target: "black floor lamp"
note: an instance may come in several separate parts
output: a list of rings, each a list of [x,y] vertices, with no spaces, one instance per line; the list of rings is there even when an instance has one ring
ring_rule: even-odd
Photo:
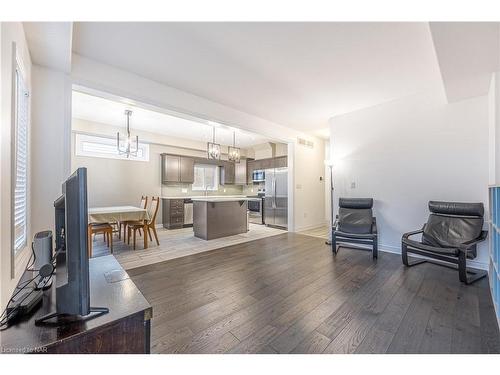
[[[325,160],[324,162],[327,167],[329,168],[330,178],[330,204],[331,218],[330,216],[331,221],[329,227],[329,237],[326,242],[327,245],[331,245],[331,237],[333,229],[334,221],[334,209],[333,211],[334,203],[334,191],[333,170],[333,164],[331,160]]]

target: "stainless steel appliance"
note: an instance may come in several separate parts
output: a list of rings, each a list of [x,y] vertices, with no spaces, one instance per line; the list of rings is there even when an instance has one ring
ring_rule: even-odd
[[[264,221],[266,225],[287,228],[288,214],[288,172],[287,168],[274,168],[265,170],[265,188],[264,211]]]
[[[264,224],[264,204],[263,200],[264,198],[264,194],[260,194],[256,196],[248,196],[249,200],[248,199],[248,204],[249,222],[257,224]]]
[[[190,199],[184,199],[184,217],[183,224],[184,226],[188,226],[193,225],[193,201]]]
[[[254,183],[263,182],[265,181],[265,171],[263,170],[254,170],[252,173],[252,180]]]

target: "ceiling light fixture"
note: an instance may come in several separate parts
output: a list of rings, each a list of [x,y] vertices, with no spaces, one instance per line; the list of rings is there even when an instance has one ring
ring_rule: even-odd
[[[125,155],[128,159],[130,156],[137,157],[138,153],[138,136],[135,137],[135,147],[132,147],[132,138],[130,132],[130,117],[132,114],[132,110],[125,110],[124,114],[127,116],[127,126],[126,124],[127,133],[124,141],[120,141],[120,134],[121,133],[117,132],[117,148],[119,155]]]
[[[228,149],[228,160],[236,163],[240,163],[240,159],[241,155],[240,148],[236,147],[235,146],[235,131],[233,131],[233,146],[229,146]]]
[[[221,145],[216,143],[215,142],[215,126],[213,126],[213,135],[212,142],[207,142],[207,149],[208,159],[211,159],[220,160],[221,154]]]

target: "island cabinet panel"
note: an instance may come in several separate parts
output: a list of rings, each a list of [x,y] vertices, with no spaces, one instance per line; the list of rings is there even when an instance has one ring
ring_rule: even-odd
[[[202,239],[209,240],[248,232],[247,209],[247,200],[207,198],[205,199],[193,199],[194,206],[193,215],[194,225],[193,227],[195,236]]]

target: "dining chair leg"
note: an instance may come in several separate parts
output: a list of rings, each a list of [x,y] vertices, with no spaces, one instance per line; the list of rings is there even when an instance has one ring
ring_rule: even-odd
[[[136,250],[136,228],[134,228],[133,231],[133,250]]]
[[[121,235],[122,223],[120,222],[118,222],[118,239],[121,239]]]
[[[158,238],[157,232],[155,227],[153,225],[152,229],[154,236],[156,240],[158,247],[160,244]]]
[[[89,225],[88,228],[88,257],[91,258],[92,256],[92,236],[91,225]]]
[[[131,229],[132,228],[128,227],[127,232],[127,244],[130,245]]]
[[[152,238],[150,228],[148,225],[147,231],[149,236],[149,239],[152,243]]]
[[[111,229],[110,236],[110,253],[113,254],[113,232]]]
[[[147,249],[148,247],[148,236],[146,235],[142,236],[144,237],[144,249]],[[144,224],[143,228],[144,232],[145,234],[147,230],[147,224]]]

